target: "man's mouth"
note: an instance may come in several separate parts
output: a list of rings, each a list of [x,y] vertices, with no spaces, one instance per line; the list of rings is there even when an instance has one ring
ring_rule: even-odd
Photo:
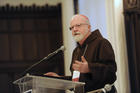
[[[76,36],[77,35],[81,35],[79,34],[81,33],[77,32],[73,34]]]

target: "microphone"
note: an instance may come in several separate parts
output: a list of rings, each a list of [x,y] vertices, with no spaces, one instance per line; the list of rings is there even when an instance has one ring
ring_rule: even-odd
[[[104,88],[99,89],[88,92],[86,93],[106,93],[111,91],[112,87],[114,84],[106,84],[104,87]]]
[[[65,50],[64,46],[61,46],[60,48],[55,51],[51,53],[47,56],[42,59],[44,60],[49,59],[51,57],[55,55],[61,51],[64,51]]]
[[[61,51],[64,51],[65,50],[64,46],[61,46],[60,48],[55,51],[51,53],[50,54],[39,61],[27,68],[21,75],[23,75],[31,69],[35,66],[41,63],[42,61],[50,59],[52,57]],[[27,74],[28,74],[29,73],[27,73]]]
[[[106,91],[107,92],[111,91],[112,87],[114,84],[106,84],[104,87],[104,88]]]

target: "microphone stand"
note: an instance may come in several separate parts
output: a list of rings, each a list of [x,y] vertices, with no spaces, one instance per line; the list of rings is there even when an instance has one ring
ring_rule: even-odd
[[[35,66],[39,64],[46,59],[45,58],[45,57],[36,63],[27,68],[21,75],[23,75]],[[25,74],[28,75],[29,75],[29,73]]]
[[[86,93],[106,93],[110,91],[111,91],[112,87],[114,84],[106,84],[104,87],[104,88],[99,89],[88,92]]]
[[[105,93],[107,92],[103,89],[99,89],[92,91],[86,93]]]

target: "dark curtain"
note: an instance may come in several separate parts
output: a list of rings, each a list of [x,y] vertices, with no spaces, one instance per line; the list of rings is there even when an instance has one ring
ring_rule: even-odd
[[[79,6],[78,1],[80,0],[73,0],[74,6],[74,14],[78,14],[79,12]]]
[[[0,84],[0,93],[19,93],[18,89],[12,82],[16,80],[17,79],[22,77],[21,74],[23,72],[29,67],[45,57],[46,56],[57,49],[62,45],[63,45],[62,35],[62,31],[61,10],[61,4],[59,4],[55,6],[51,6],[47,5],[41,6],[34,5],[30,6],[18,5],[20,6],[11,6],[7,4],[6,6],[0,6]],[[59,54],[53,57],[49,60],[46,60],[29,70],[28,73],[35,75],[41,75],[45,73],[50,71],[55,72],[61,75],[65,74],[64,73],[64,65],[63,54],[61,51]]]
[[[126,35],[127,43],[128,55],[129,69],[130,75],[131,93],[140,93],[140,42],[139,44],[140,40],[140,0],[124,0],[124,11],[125,23]]]

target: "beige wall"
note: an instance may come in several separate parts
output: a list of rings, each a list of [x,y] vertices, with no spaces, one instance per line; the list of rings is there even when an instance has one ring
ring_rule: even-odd
[[[70,68],[71,59],[73,50],[75,46],[75,41],[73,40],[71,31],[67,28],[69,28],[69,23],[71,19],[71,17],[72,17],[74,13],[73,6],[73,0],[62,0],[62,9],[63,13],[62,11],[62,16],[63,22],[62,20],[63,24],[62,22],[63,26],[63,35],[64,45],[66,48],[65,52],[63,53],[65,54],[64,57],[65,65],[64,63],[65,67],[65,75],[71,75],[70,71],[69,67]]]

